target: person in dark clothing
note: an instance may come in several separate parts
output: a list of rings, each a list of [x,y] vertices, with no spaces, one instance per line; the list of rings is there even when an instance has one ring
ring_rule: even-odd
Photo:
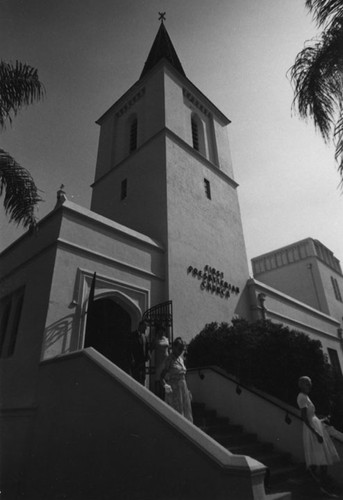
[[[132,377],[143,385],[145,385],[145,381],[146,375],[145,371],[146,367],[146,363],[150,358],[150,353],[147,339],[145,333],[147,325],[144,321],[140,321],[136,330],[130,333],[129,338],[129,355],[130,373]]]

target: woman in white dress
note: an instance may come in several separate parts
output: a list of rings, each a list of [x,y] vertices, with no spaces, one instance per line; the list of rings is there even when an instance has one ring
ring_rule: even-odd
[[[297,398],[297,403],[300,409],[303,422],[303,442],[306,465],[310,473],[315,480],[320,483],[321,489],[324,493],[328,493],[332,497],[336,496],[333,492],[327,491],[330,487],[327,471],[328,465],[331,465],[340,460],[337,451],[320,419],[315,415],[315,407],[309,397],[310,392],[312,387],[312,383],[310,377],[304,376],[299,379],[298,384],[300,391]]]
[[[172,351],[164,363],[164,367],[161,373],[161,382],[165,392],[165,401],[172,407],[186,418],[192,422],[191,396],[186,383],[186,370],[182,354],[185,348],[185,345],[182,339],[179,337],[174,340],[172,347]]]
[[[166,331],[165,327],[161,325],[157,325],[155,331],[155,339],[154,343],[155,357],[156,375],[155,382],[155,394],[159,396],[162,399],[164,399],[164,391],[160,379],[162,371],[165,365],[165,362],[169,355],[169,350],[170,346],[168,337],[166,335]]]

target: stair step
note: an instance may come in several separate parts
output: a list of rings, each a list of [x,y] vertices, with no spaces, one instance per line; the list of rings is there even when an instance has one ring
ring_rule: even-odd
[[[273,493],[267,494],[265,496],[266,500],[292,500],[292,496],[291,492],[281,492],[277,493]]]
[[[290,454],[286,453],[282,453],[275,451],[271,451],[269,452],[251,453],[250,456],[260,462],[267,466],[273,471],[276,467],[282,467],[283,465],[287,465],[291,464],[291,458]],[[293,468],[295,466],[292,464]]]
[[[240,455],[247,455],[251,454],[251,456],[256,455],[261,452],[274,450],[274,447],[272,443],[265,443],[257,441],[249,443],[245,444],[238,443],[232,445],[228,448],[231,453],[232,453]]]
[[[277,451],[274,447],[272,443],[265,443],[258,441],[256,434],[245,432],[243,426],[230,423],[230,419],[226,417],[220,417],[215,410],[209,409],[202,403],[192,403],[193,410],[194,422],[200,428],[232,453],[239,455],[245,455],[255,459],[268,467],[269,475],[268,481],[266,481],[266,500],[291,500],[292,496],[291,491],[302,487],[307,478],[304,466],[291,463],[291,454]],[[298,500],[303,497],[294,497],[294,500]]]
[[[272,484],[273,493],[284,491],[290,491],[292,495],[292,500],[322,500],[327,496],[321,492],[318,484],[312,479],[307,472],[297,477],[291,477],[286,481],[275,486]],[[337,491],[337,498],[343,500],[343,495]],[[270,500],[269,496],[265,495],[267,499]],[[271,491],[267,491],[267,493],[272,493]],[[304,466],[302,470],[304,471]]]
[[[230,425],[230,421],[228,418],[224,417],[214,417],[210,418],[206,417],[200,418],[202,417],[195,417],[195,419],[193,415],[193,421],[195,424],[203,429],[216,430],[216,429],[220,430],[224,429],[224,430]]]
[[[299,479],[306,478],[304,471],[304,466],[297,464],[280,464],[270,469],[270,486],[274,487],[282,485],[291,479],[294,480],[297,478]]]
[[[211,435],[213,434],[224,435],[239,434],[243,433],[243,427],[240,425],[235,424],[231,424],[227,421],[228,422],[222,421],[205,426],[206,432]]]
[[[292,500],[323,500],[323,495],[318,487],[318,486],[308,474],[304,473],[304,467],[296,468],[282,481],[277,482],[277,478],[271,478],[270,484],[266,492],[270,494],[272,493],[290,491],[292,495]],[[267,499],[270,500],[269,496],[266,495]]]
[[[192,401],[191,406],[192,406],[192,410],[193,412],[199,410],[205,410],[206,406],[205,403],[200,402]]]
[[[239,455],[246,455],[262,463],[271,469],[282,465],[289,464],[291,459],[291,455],[287,453],[278,452],[273,449],[272,444],[270,448],[266,447],[261,443],[257,442],[249,445],[241,446],[242,445],[234,446],[225,446],[225,448],[232,453]]]
[[[229,448],[236,445],[244,445],[257,442],[257,436],[254,434],[245,433],[241,433],[223,434],[214,433],[209,435],[214,439],[224,446],[224,447]]]
[[[217,412],[214,410],[195,410],[197,411],[192,410],[193,417],[198,418],[196,417],[205,418],[214,418],[217,416]]]

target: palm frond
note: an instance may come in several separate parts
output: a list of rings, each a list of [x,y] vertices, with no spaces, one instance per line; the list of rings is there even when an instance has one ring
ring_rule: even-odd
[[[297,56],[294,64],[290,69],[290,75],[294,90],[293,106],[302,118],[312,118],[315,125],[320,131],[324,139],[328,141],[331,137],[338,110],[342,101],[343,43],[343,32],[341,20],[337,20],[333,26],[322,34],[319,39],[303,49]]]
[[[37,204],[42,200],[38,193],[38,190],[29,172],[21,166],[7,153],[0,148],[0,197],[5,193],[4,202],[5,213],[10,216],[10,220],[27,227],[35,227],[37,220],[34,212]]]
[[[338,164],[338,171],[340,175],[342,178],[342,184],[343,182],[343,102],[340,107],[340,115],[338,120],[337,120],[334,132],[334,138],[336,149],[335,154],[335,158]]]
[[[336,19],[343,17],[343,5],[342,0],[306,0],[305,5],[313,15],[318,25],[321,26],[325,25],[328,26],[336,21]]]
[[[3,128],[6,121],[12,122],[12,114],[15,116],[22,107],[39,100],[44,97],[45,91],[43,84],[39,81],[37,69],[18,61],[14,65],[0,60],[0,127]]]

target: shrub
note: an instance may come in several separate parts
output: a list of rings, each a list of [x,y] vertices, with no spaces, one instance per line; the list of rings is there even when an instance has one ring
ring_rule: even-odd
[[[209,365],[217,365],[238,378],[241,383],[247,383],[276,397],[295,407],[298,390],[298,378],[303,375],[307,375],[312,379],[313,387],[310,398],[315,402],[318,414],[330,414],[332,402],[335,398],[334,381],[330,366],[319,341],[310,339],[306,334],[292,330],[280,324],[276,324],[269,321],[259,321],[251,323],[243,319],[234,319],[231,325],[224,323],[208,323],[204,328],[189,344],[187,360],[189,367],[197,367]]]

